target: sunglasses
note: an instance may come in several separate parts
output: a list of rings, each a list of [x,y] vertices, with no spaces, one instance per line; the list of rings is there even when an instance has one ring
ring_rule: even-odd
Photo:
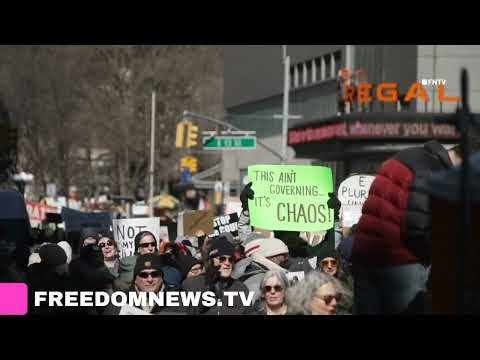
[[[109,240],[106,242],[99,243],[98,247],[99,246],[101,248],[103,248],[108,245],[108,246],[112,246],[114,245],[114,241],[113,240]]]
[[[234,264],[235,260],[233,257],[227,256],[219,256],[218,258],[220,263],[224,263],[228,261],[230,264]]]
[[[322,299],[328,306],[333,300],[334,299],[338,302],[340,301],[342,297],[341,294],[335,294],[337,295],[333,295],[321,296],[320,299]]]
[[[284,290],[282,286],[278,285],[274,285],[276,286],[265,286],[265,292],[269,293],[273,290],[272,289],[276,292],[282,292],[280,291]]]
[[[139,245],[139,247],[144,248],[149,248],[147,247],[151,246],[156,248],[157,245],[156,242],[150,242],[148,243],[144,243]]]
[[[151,272],[141,272],[137,275],[140,277],[144,279],[147,279],[150,275],[153,278],[160,278],[162,275],[163,274],[159,271],[155,271]]]
[[[322,266],[329,266],[327,265],[336,266],[337,264],[337,260],[324,260],[321,262]]]

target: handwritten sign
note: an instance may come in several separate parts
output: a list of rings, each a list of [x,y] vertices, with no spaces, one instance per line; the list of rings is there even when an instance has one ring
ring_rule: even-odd
[[[333,192],[333,185],[332,172],[330,168],[318,166],[268,165],[256,165],[248,167],[248,177],[253,182],[252,189],[255,194],[254,200],[249,200],[249,207],[252,225],[266,229],[290,231],[304,231],[311,232],[327,230],[333,227],[334,217],[333,210],[329,209],[327,203],[329,199],[328,193]]]
[[[355,224],[357,224],[361,216],[363,205],[367,199],[371,185],[375,179],[375,176],[365,175],[355,175],[346,179],[339,185],[337,197],[342,204],[341,213],[341,218],[342,226],[347,227],[351,227]]]
[[[218,217],[214,219],[214,232],[215,236],[217,236],[222,233],[227,232],[231,233],[234,236],[238,236],[238,225],[239,217],[237,213],[227,215]]]

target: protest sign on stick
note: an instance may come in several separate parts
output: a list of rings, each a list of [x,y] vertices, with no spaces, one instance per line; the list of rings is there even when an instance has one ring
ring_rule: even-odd
[[[327,203],[329,199],[328,193],[333,192],[333,185],[332,172],[330,168],[318,166],[278,165],[257,165],[248,167],[248,176],[252,183],[252,189],[255,194],[254,200],[249,200],[250,219],[253,226],[271,230],[300,231],[314,232],[333,228],[334,217],[333,210],[329,209]]]
[[[113,220],[113,230],[114,238],[118,246],[120,259],[121,258],[135,255],[135,236],[142,231],[148,231],[155,235],[157,242],[157,248],[159,248],[159,239],[161,238],[160,231],[160,218],[139,218],[137,219],[125,219]]]

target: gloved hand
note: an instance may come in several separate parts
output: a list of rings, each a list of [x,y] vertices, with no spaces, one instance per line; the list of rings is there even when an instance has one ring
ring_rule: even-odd
[[[329,208],[334,210],[334,217],[335,221],[338,221],[339,219],[339,212],[341,207],[341,203],[336,196],[334,192],[327,194],[329,195],[329,199],[327,203],[327,204]]]
[[[253,200],[254,198],[254,192],[251,188],[252,184],[252,182],[251,182],[245,186],[240,195],[240,199],[242,204],[243,211],[244,210],[248,211],[248,200]]]

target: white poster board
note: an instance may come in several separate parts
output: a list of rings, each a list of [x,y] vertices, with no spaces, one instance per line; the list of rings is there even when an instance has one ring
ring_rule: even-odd
[[[371,185],[375,179],[375,177],[370,175],[355,175],[346,179],[339,185],[337,197],[342,204],[340,217],[342,226],[345,227],[351,227],[359,222],[362,213],[362,209],[363,205],[367,199]]]
[[[341,222],[343,227],[349,227],[349,228],[358,223],[362,214],[362,206],[364,205],[342,205],[341,213],[340,218],[341,216]]]
[[[356,175],[348,178],[343,181],[340,185],[338,189],[338,198],[342,205],[363,205],[367,198],[371,185],[376,177],[368,175]]]
[[[161,226],[160,229],[159,239],[160,243],[163,241],[170,241],[169,238],[169,236],[168,227],[165,226]]]
[[[295,283],[301,281],[305,278],[305,273],[302,271],[298,272],[288,272],[286,275],[289,281],[293,283]]]
[[[160,218],[139,218],[137,219],[123,219],[113,220],[113,230],[114,238],[118,246],[120,258],[128,256],[133,256],[135,251],[135,244],[134,240],[136,235],[143,231],[149,231],[155,235],[157,242],[157,248],[159,248],[160,230]]]

